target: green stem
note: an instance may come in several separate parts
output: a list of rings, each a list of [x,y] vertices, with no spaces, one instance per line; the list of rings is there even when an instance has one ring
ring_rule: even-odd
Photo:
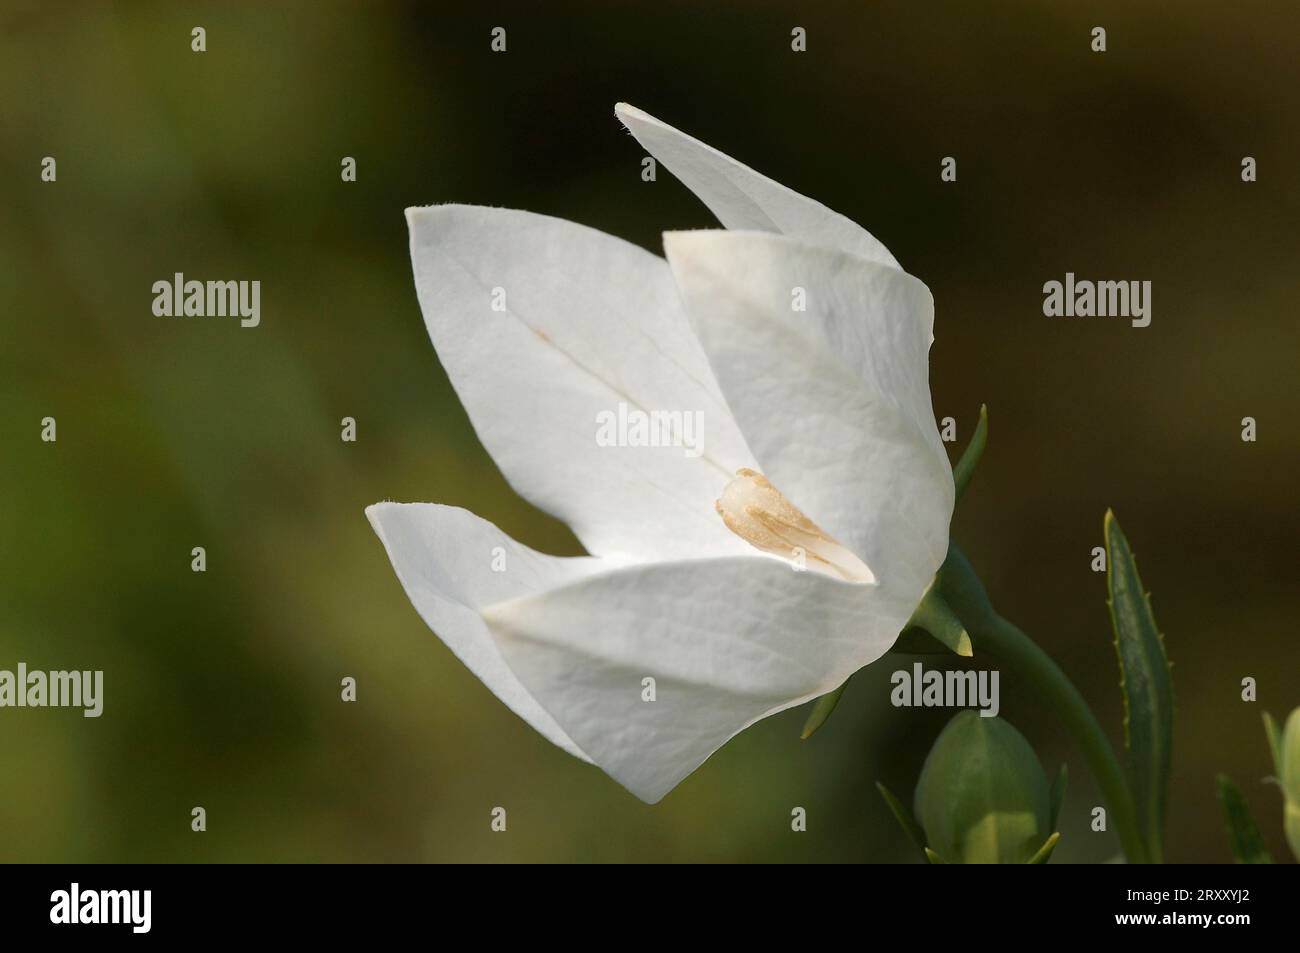
[[[1135,805],[1124,774],[1111,745],[1086,702],[1070,680],[1053,660],[1019,628],[996,614],[971,629],[976,647],[984,647],[1010,666],[1022,679],[1033,685],[1044,700],[1053,707],[1084,755],[1103,792],[1123,849],[1130,862],[1141,863],[1147,860],[1145,848],[1138,829]]]
[[[1147,863],[1149,859],[1138,828],[1135,804],[1125,775],[1106,736],[1082,695],[1056,663],[1020,629],[995,612],[989,602],[981,584],[963,555],[954,544],[941,575],[942,587],[957,615],[967,627],[977,652],[986,650],[998,656],[1019,678],[1035,687],[1038,693],[1055,711],[1082,752],[1104,795],[1124,853],[1130,863]]]

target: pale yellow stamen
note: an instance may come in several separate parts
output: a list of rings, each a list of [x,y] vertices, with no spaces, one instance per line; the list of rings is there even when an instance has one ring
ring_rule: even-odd
[[[776,555],[789,561],[797,568],[808,568],[849,581],[874,582],[874,576],[869,568],[855,555],[827,534],[780,493],[763,474],[751,469],[741,469],[725,488],[714,506],[728,529],[761,551]]]

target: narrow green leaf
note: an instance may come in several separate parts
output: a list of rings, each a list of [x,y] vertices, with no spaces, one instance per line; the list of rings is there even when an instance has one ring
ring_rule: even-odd
[[[927,847],[924,850],[925,856],[928,862],[933,865],[941,865],[945,863],[939,856],[939,855]]]
[[[1055,829],[1058,825],[1058,819],[1064,800],[1068,777],[1067,766],[1063,762],[1050,790],[1050,818],[1049,827]]]
[[[1269,713],[1265,712],[1263,716],[1264,727],[1274,767],[1275,776],[1280,782],[1282,777],[1282,758],[1281,735],[1276,722]]]
[[[1138,575],[1134,556],[1114,514],[1108,510],[1104,522],[1107,556],[1108,599],[1120,669],[1125,711],[1124,727],[1138,817],[1138,826],[1153,863],[1161,861],[1164,814],[1171,758],[1173,713],[1173,689],[1168,660],[1147,594]]]
[[[907,809],[883,783],[877,781],[876,786],[900,826],[911,841],[927,858],[929,853],[925,844],[925,834]]]
[[[988,432],[988,416],[987,405],[981,405],[979,419],[974,433],[953,471],[957,499],[961,498],[986,447]]]
[[[1226,775],[1220,774],[1216,778],[1219,799],[1224,811],[1231,850],[1237,862],[1245,864],[1268,864],[1273,862],[1257,826],[1238,787]]]
[[[1032,865],[1039,864],[1046,864],[1050,858],[1060,838],[1060,832],[1053,832],[1039,850],[1027,863]]]
[[[811,712],[806,720],[801,733],[801,740],[805,740],[812,736],[824,723],[828,719],[835,708],[848,683],[848,679],[836,689],[816,699]]]

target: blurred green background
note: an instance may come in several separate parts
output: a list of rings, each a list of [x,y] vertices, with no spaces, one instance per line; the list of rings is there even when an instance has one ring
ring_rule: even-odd
[[[982,401],[992,408],[992,443],[953,527],[1002,609],[1053,652],[1118,740],[1122,714],[1102,577],[1088,568],[1109,505],[1135,546],[1174,664],[1178,708],[1166,854],[1173,861],[1229,860],[1212,777],[1225,770],[1241,784],[1276,855],[1287,856],[1259,715],[1300,705],[1296,604],[1300,198],[1300,19],[1290,3],[959,3],[747,4],[431,5],[314,3],[54,5],[6,0],[0,18],[0,322],[0,665],[105,670],[105,715],[94,721],[73,710],[0,710],[0,859],[32,861],[915,860],[872,786],[877,778],[906,795],[946,714],[891,709],[888,674],[910,660],[891,656],[860,674],[822,733],[800,743],[801,710],[746,730],[655,808],[546,742],[500,704],[429,632],[409,604],[361,511],[382,498],[463,505],[545,552],[580,552],[568,530],[515,498],[477,441],[428,343],[410,275],[403,207],[445,200],[511,206],[572,218],[658,250],[661,230],[714,224],[706,210],[668,174],[641,182],[641,150],[613,118],[613,103],[626,99],[863,223],[935,292],[937,312],[931,376],[936,414],[957,417],[963,446]],[[1003,679],[1003,714],[1033,742],[1050,774],[1063,758],[1072,770],[1057,860],[1107,860],[1117,842],[1086,827],[1097,796],[1082,761],[1024,685]],[[151,284],[173,274],[262,280],[262,325],[153,317]],[[1064,276],[1153,280],[1154,322],[1043,317],[1041,286]],[[939,182],[940,157],[958,158],[957,184]],[[508,834],[488,830],[494,805],[510,810]],[[490,53],[489,30],[507,27],[508,53]],[[1092,26],[1108,28],[1108,53],[1089,51]],[[1239,180],[1243,155],[1258,158],[1259,182]],[[791,806],[808,809],[807,833],[789,831]],[[357,418],[358,443],[339,441],[341,417]],[[38,179],[44,155],[58,158],[58,183]],[[1242,677],[1259,679],[1259,702],[1240,701]],[[338,700],[345,675],[359,680],[358,703]],[[189,571],[194,545],[208,548],[208,572]],[[357,158],[358,182],[340,182],[341,157]],[[45,415],[58,418],[58,443],[38,439]],[[1240,441],[1244,415],[1258,418],[1258,443]],[[190,832],[192,806],[207,808],[208,832]],[[789,51],[794,25],[808,29],[808,52]],[[202,25],[208,52],[190,52],[190,28]]]

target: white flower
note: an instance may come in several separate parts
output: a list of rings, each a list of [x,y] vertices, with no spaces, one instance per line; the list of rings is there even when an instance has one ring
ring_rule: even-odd
[[[619,239],[570,222],[521,211],[453,205],[408,209],[412,257],[420,304],[435,348],[482,441],[516,492],[569,525],[592,556],[561,559],[533,551],[466,510],[434,504],[379,503],[366,509],[406,592],[424,620],[501,700],[558,746],[597,765],[644,801],[655,802],[748,724],[827,692],[889,649],[944,560],[955,486],[930,403],[927,366],[933,319],[932,296],[870,234],[849,220],[630,106],[618,105],[616,114],[646,149],[702,199],[728,229],[665,233],[665,260]],[[701,446],[609,446],[595,440],[596,424],[621,407],[624,412],[700,414]]]

